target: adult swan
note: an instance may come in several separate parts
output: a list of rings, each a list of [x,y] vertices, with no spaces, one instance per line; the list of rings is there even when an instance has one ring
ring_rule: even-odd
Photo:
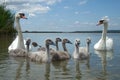
[[[22,19],[28,19],[26,18],[24,13],[16,13],[15,16],[15,21],[16,29],[18,33],[18,34],[15,39],[8,48],[8,53],[13,56],[25,56],[26,54],[25,46],[22,33],[19,21],[22,17]]]
[[[108,25],[109,20],[107,16],[105,16],[104,18],[103,16],[103,20],[102,18],[97,25],[99,25],[103,24],[104,26],[104,30],[103,28],[101,39],[94,45],[94,49],[97,50],[101,50],[102,51],[107,50],[105,51],[113,50],[113,42],[112,38],[109,38],[105,35],[107,35],[107,31]]]

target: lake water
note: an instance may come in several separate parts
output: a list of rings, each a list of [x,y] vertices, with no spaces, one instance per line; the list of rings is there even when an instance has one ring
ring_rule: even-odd
[[[48,38],[49,38],[55,41],[56,36],[57,37],[64,38],[68,38],[73,44],[67,44],[67,47],[71,55],[72,55],[73,51],[74,51],[74,41],[76,38],[80,38],[81,42],[81,46],[85,46],[85,42],[87,37],[91,37],[92,42],[90,45],[90,50],[91,54],[90,59],[89,61],[75,61],[72,57],[71,59],[66,61],[62,61],[47,63],[40,63],[32,62],[25,58],[19,57],[10,57],[7,52],[7,49],[11,42],[13,41],[14,37],[7,35],[0,35],[0,80],[120,80],[120,33],[108,33],[108,36],[112,38],[114,42],[114,50],[110,52],[98,52],[94,51],[93,47],[96,42],[100,39],[101,35],[101,33],[23,33],[25,39],[27,38],[31,38],[33,42],[34,41],[38,43],[42,46],[44,46],[44,40]],[[61,43],[59,43],[60,48],[62,51]],[[35,48],[31,50],[35,51],[37,49]],[[55,48],[52,46],[51,46],[51,47]]]

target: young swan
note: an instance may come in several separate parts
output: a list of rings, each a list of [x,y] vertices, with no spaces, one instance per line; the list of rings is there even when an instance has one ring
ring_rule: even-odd
[[[29,58],[34,61],[41,62],[50,62],[51,61],[50,56],[50,47],[49,49],[50,45],[55,45],[55,44],[51,39],[47,39],[46,41],[45,39],[45,49],[46,47],[45,51],[42,50],[34,52],[29,52]]]
[[[86,40],[86,47],[82,47],[78,46],[80,45],[80,40],[78,39],[75,40],[75,50],[73,54],[73,58],[78,59],[84,60],[85,59],[89,58],[90,53],[89,50],[89,46],[91,42],[91,40],[92,39],[88,38]]]
[[[59,49],[58,42],[62,42],[62,39],[58,37],[58,39],[57,37],[55,41],[56,45],[56,51],[60,50]]]
[[[70,40],[67,39],[63,39],[62,43],[63,49],[65,51],[58,51],[60,50],[51,52],[52,60],[54,61],[65,60],[70,58],[71,57],[66,47],[66,43],[72,44]]]
[[[79,51],[80,39],[76,39],[74,45],[75,43],[75,49],[73,53],[73,58],[77,59],[81,58],[80,57]]]
[[[32,45],[35,47],[40,47],[36,50],[40,51],[42,50],[45,51],[46,49],[46,48],[39,45],[35,42],[32,42]],[[56,51],[59,50],[58,42],[62,42],[62,39],[58,37],[58,38],[55,39],[56,49]],[[55,51],[55,49],[51,48],[50,47],[50,52]]]

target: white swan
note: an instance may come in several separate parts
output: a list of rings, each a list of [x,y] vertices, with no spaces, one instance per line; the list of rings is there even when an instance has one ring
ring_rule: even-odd
[[[64,51],[56,50],[58,51],[53,51],[51,52],[52,60],[55,61],[64,60],[72,58],[71,57],[66,47],[66,43],[72,44],[73,43],[69,40],[65,38],[64,40],[63,38],[62,44]]]
[[[29,52],[28,55],[29,53],[29,58],[34,61],[41,62],[50,62],[51,61],[50,56],[50,52],[49,45],[55,45],[55,44],[51,39],[47,39],[46,41],[45,39],[45,49],[46,47],[45,51],[43,50],[38,51],[34,52]]]
[[[22,17],[22,19],[28,19],[26,18],[24,13],[16,13],[15,18],[16,29],[18,33],[18,34],[15,39],[12,43],[8,48],[8,53],[13,56],[25,56],[26,55],[25,44],[25,42],[27,41],[23,40],[23,37],[20,25],[19,21]]]
[[[113,48],[113,39],[111,38],[106,37],[107,33],[108,23],[109,20],[107,16],[104,17],[104,18],[99,21],[98,25],[103,24],[104,24],[104,30],[103,28],[101,39],[94,45],[94,49],[97,50],[112,50]]]
[[[80,39],[76,39],[75,42],[75,49],[73,53],[73,58],[82,60],[87,59],[88,59],[90,54],[89,50],[89,46],[91,42],[91,40],[92,39],[88,38],[86,40],[86,47],[82,47],[78,46],[80,45]]]

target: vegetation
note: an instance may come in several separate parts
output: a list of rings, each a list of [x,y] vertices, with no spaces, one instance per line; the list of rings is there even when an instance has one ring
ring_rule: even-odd
[[[14,33],[16,31],[13,26],[14,26],[14,15],[13,12],[12,14],[10,10],[6,9],[4,5],[0,5],[0,33]]]

